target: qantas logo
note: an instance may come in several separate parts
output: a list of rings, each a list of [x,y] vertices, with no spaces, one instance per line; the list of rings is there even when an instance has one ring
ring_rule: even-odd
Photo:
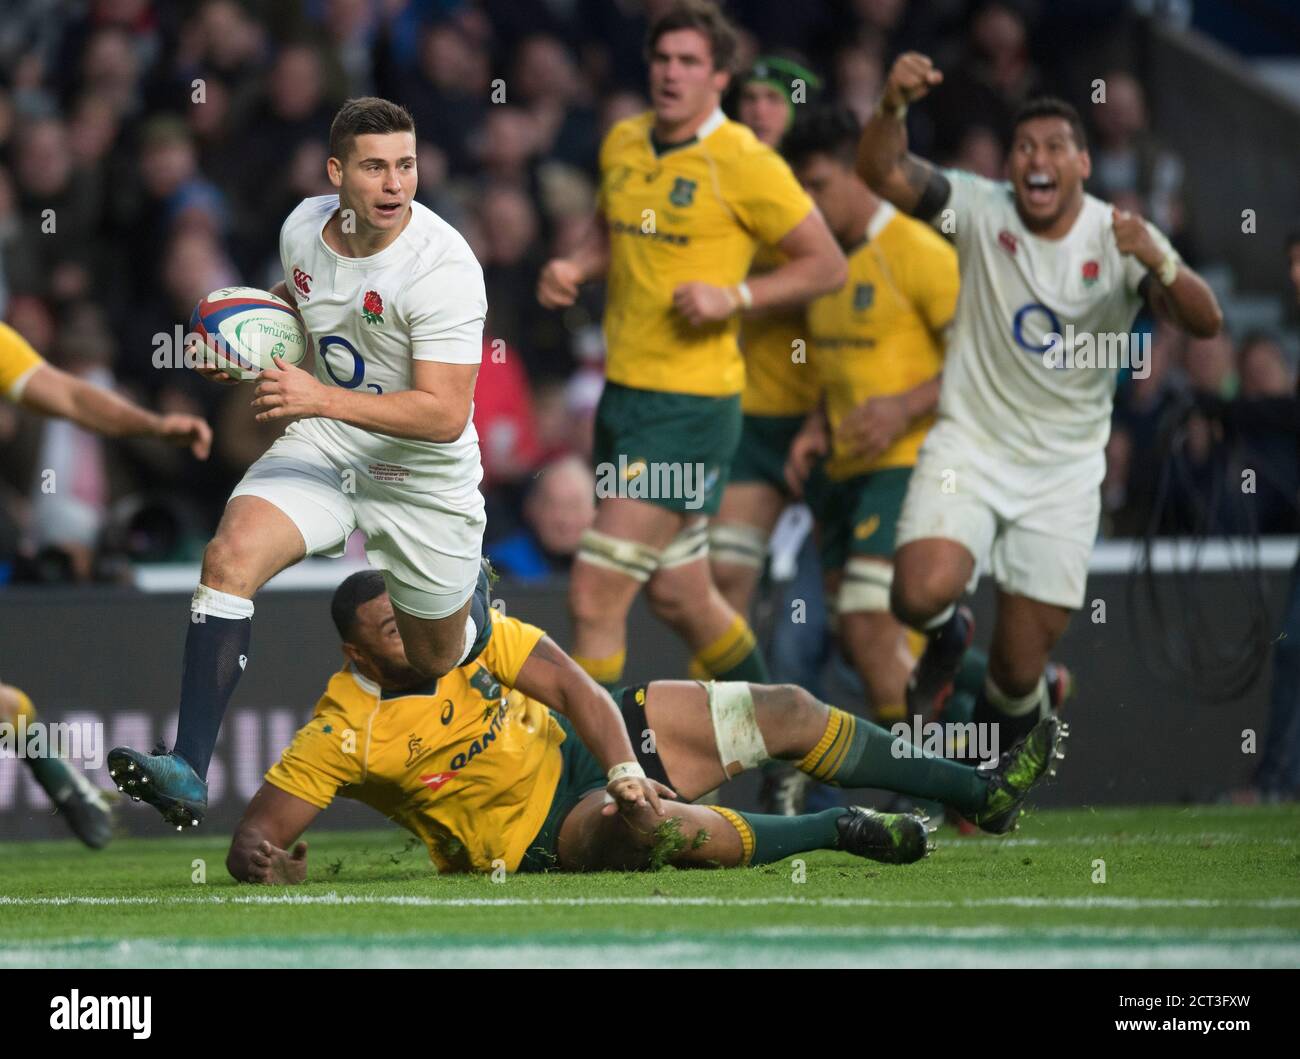
[[[459,773],[456,771],[440,772],[421,776],[420,781],[432,791],[436,792]]]

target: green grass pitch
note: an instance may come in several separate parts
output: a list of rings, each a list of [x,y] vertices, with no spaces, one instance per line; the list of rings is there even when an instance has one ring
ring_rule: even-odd
[[[225,836],[121,840],[98,854],[70,842],[0,843],[0,966],[352,966],[811,966],[1105,966],[1300,966],[1300,806],[1256,808],[1161,808],[1051,811],[1027,814],[1021,830],[1008,838],[958,838],[950,828],[938,832],[939,851],[917,865],[891,867],[836,853],[818,853],[755,869],[627,874],[436,878],[423,852],[398,830],[309,833],[309,884],[291,889],[238,886],[224,873]]]

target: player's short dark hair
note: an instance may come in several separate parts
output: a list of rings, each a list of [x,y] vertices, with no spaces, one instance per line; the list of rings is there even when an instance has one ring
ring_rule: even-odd
[[[714,69],[733,73],[739,46],[739,36],[736,29],[713,0],[676,0],[649,28],[646,44],[647,60],[661,37],[668,32],[690,29],[701,33],[709,42]]]
[[[403,132],[415,133],[415,125],[411,114],[404,106],[379,97],[360,97],[347,100],[339,110],[332,122],[329,135],[329,150],[332,157],[345,161],[357,135]]]
[[[336,588],[331,601],[331,617],[342,640],[347,641],[354,631],[359,607],[387,591],[383,573],[374,569],[367,569],[351,574]]]
[[[1295,228],[1287,235],[1285,245],[1285,252],[1289,255],[1294,248],[1300,244],[1300,228]]]
[[[1063,119],[1069,124],[1074,141],[1079,150],[1087,150],[1086,132],[1081,118],[1076,108],[1069,103],[1057,97],[1043,96],[1027,101],[1017,112],[1013,120],[1013,134],[1024,123],[1037,118],[1052,117]]]
[[[780,144],[781,153],[793,169],[805,164],[813,155],[824,154],[852,166],[855,160],[860,133],[860,126],[854,114],[844,107],[836,105],[804,109],[797,117],[794,124],[785,134]]]

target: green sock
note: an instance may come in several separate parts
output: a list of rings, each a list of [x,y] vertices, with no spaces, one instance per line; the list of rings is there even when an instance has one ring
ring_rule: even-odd
[[[715,679],[722,681],[746,681],[752,683],[766,684],[771,682],[770,674],[767,668],[762,653],[756,645],[739,663],[727,670],[716,674]]]
[[[798,853],[838,847],[839,834],[836,822],[847,811],[843,808],[832,808],[816,813],[790,817],[741,812],[716,806],[708,806],[729,821],[740,834],[745,853],[744,864],[759,865],[775,862]]]
[[[954,691],[959,692],[968,692],[972,697],[978,696],[983,689],[988,667],[988,655],[980,649],[972,647],[967,650],[963,656],[958,673],[954,681]]]
[[[770,676],[753,632],[743,617],[736,615],[727,631],[712,644],[697,653],[695,660],[718,681],[746,681],[754,683],[770,683]]]
[[[964,813],[972,813],[984,808],[987,788],[986,778],[973,767],[924,753],[907,740],[900,740],[885,729],[834,707],[830,707],[827,726],[820,742],[797,764],[800,769],[815,779],[838,786],[880,788],[911,796],[936,800],[952,806]]]
[[[71,766],[63,760],[51,757],[25,758],[34,777],[52,801],[71,784],[68,772]]]

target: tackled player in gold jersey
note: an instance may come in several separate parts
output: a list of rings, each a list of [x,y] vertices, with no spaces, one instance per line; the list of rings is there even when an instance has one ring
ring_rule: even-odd
[[[494,633],[481,657],[430,685],[406,659],[381,574],[370,569],[348,577],[335,594],[332,610],[348,664],[332,677],[311,718],[269,772],[239,824],[226,861],[232,876],[249,882],[296,883],[307,877],[305,830],[337,794],[360,800],[421,838],[438,872],[639,870],[661,866],[712,867],[761,864],[815,849],[837,849],[888,863],[909,863],[930,851],[924,817],[841,807],[795,817],[764,815],[687,803],[743,771],[779,757],[814,777],[839,786],[884,788],[956,804],[989,832],[1012,830],[1027,792],[1052,769],[1063,733],[1053,717],[993,769],[979,769],[914,752],[910,743],[790,686],[661,681],[622,690],[621,708],[538,628],[493,611]],[[633,780],[626,763],[633,750],[645,776]]]

